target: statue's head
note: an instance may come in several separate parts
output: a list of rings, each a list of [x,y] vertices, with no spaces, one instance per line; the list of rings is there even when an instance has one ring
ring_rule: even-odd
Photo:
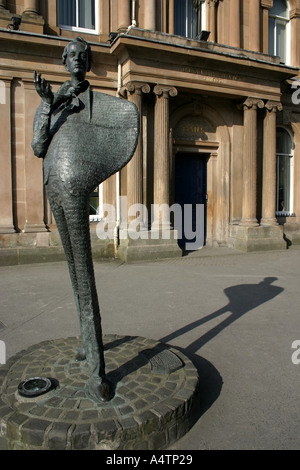
[[[84,78],[86,73],[90,71],[91,67],[91,63],[92,57],[91,49],[89,45],[85,40],[80,37],[78,37],[71,41],[65,48],[62,57],[62,61],[68,71],[73,75],[81,76],[82,80]]]

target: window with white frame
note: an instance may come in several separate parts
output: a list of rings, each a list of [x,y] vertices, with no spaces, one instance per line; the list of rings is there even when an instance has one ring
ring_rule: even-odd
[[[283,127],[279,127],[277,130],[277,143],[276,147],[277,159],[277,189],[276,212],[276,216],[293,216],[293,172],[293,156],[294,142],[292,133]]]
[[[95,34],[98,33],[98,0],[58,0],[58,23],[61,28],[67,29],[80,32],[93,33]]]
[[[287,0],[273,0],[273,6],[269,13],[269,54],[279,56],[282,63],[289,64],[290,61],[289,56],[290,47],[289,43],[290,33],[289,6]]]
[[[201,31],[206,29],[206,17],[205,8],[206,8],[204,0],[175,0],[174,11],[174,30],[175,34],[189,38],[195,38],[199,35]]]

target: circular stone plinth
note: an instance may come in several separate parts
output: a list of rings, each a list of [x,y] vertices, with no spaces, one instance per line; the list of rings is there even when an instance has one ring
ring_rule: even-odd
[[[11,358],[6,365],[0,367],[1,394],[0,399],[0,448],[17,449],[44,449],[61,450],[65,449],[141,450],[160,450],[181,437],[188,431],[198,416],[199,394],[199,382],[197,370],[189,359],[178,350],[156,341],[140,337],[104,335],[106,369],[107,375],[114,387],[114,398],[109,402],[103,404],[92,399],[88,394],[86,389],[89,373],[86,361],[76,362],[75,357],[80,345],[80,338],[69,338],[43,342],[33,346]],[[44,395],[34,398],[22,397],[18,392],[18,385],[24,380],[38,376],[48,377],[59,384]]]

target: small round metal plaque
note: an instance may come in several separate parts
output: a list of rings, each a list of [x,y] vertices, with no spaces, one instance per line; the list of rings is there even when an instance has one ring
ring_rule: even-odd
[[[18,391],[20,395],[24,397],[31,398],[37,397],[46,393],[51,390],[52,386],[52,382],[49,378],[41,377],[34,377],[26,380],[20,383],[18,387]]]

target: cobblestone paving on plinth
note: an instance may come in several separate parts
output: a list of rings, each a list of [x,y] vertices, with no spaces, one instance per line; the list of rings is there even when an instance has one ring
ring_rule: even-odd
[[[80,344],[80,338],[70,338],[46,341],[33,346],[11,358],[6,365],[0,366],[1,393],[0,398],[0,449],[43,449],[62,450],[66,449],[141,450],[159,450],[183,436],[190,428],[196,419],[199,406],[199,380],[197,370],[190,360],[178,350],[161,343],[146,338],[126,336],[106,335],[104,339],[107,376],[115,387],[113,400],[103,404],[90,398],[86,389],[89,373],[86,361],[76,363],[75,356]],[[25,398],[20,396],[17,390],[20,382],[35,376],[52,378],[58,381],[59,387],[37,398]]]

